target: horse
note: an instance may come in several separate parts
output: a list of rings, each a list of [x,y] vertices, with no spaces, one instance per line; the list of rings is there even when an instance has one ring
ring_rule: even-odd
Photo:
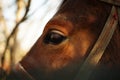
[[[120,26],[117,21],[115,30],[113,31],[113,35],[106,42],[102,41],[103,39],[108,37],[108,35],[104,36],[100,41],[99,45],[106,44],[106,46],[103,51],[101,56],[95,57],[93,64],[90,65],[89,60],[90,62],[93,57],[88,58],[97,41],[99,42],[99,39],[98,39],[101,34],[108,19],[112,9],[116,11],[114,15],[112,15],[113,20],[109,23],[112,25],[116,19],[117,20],[118,16],[116,8],[120,7],[118,5],[114,5],[114,9],[113,8],[113,4],[106,3],[99,0],[64,0],[64,1],[59,10],[53,17],[46,25],[42,34],[31,49],[27,54],[13,69],[10,74],[7,78],[7,80],[119,80],[120,78]],[[100,49],[101,52],[101,50],[103,46],[101,47],[94,50],[96,50]],[[85,72],[85,76],[81,74]],[[106,30],[104,31],[108,31],[110,30]],[[90,66],[90,69],[86,69],[89,68]],[[86,74],[89,73],[88,75]]]

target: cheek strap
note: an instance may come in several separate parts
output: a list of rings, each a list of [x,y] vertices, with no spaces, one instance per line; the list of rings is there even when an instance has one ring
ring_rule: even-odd
[[[118,18],[117,11],[115,7],[116,6],[113,6],[110,14],[101,33],[98,39],[93,47],[93,48],[90,52],[90,53],[83,64],[81,65],[80,70],[79,70],[77,75],[74,80],[88,80],[91,74],[92,74],[92,70],[93,71],[100,60],[102,56],[106,49],[106,48],[108,45],[111,39],[118,24]]]

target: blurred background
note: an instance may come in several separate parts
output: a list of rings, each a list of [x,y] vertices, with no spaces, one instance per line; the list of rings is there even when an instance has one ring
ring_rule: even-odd
[[[43,30],[45,25],[54,14],[56,13],[60,6],[62,2],[62,0],[0,0],[0,67],[3,67],[4,69],[9,71],[11,67],[13,67],[17,62],[21,60],[34,44],[36,41],[40,36]]]

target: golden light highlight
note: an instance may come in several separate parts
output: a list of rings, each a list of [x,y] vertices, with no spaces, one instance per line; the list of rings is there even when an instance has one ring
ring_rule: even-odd
[[[86,54],[86,53],[90,44],[91,44],[92,40],[92,34],[90,33],[86,30],[87,31],[81,30],[83,31],[79,31],[81,32],[79,33],[82,40],[81,44],[82,50],[81,52],[84,53],[80,55],[83,56]]]

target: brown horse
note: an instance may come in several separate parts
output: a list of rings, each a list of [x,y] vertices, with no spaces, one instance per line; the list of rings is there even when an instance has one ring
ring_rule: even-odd
[[[42,35],[28,53],[20,62],[14,69],[13,71],[8,78],[8,80],[60,80],[75,80],[76,76],[78,74],[79,70],[89,54],[99,37],[102,31],[107,19],[108,18],[112,8],[112,5],[110,4],[105,3],[98,0],[65,0],[59,11],[56,14],[46,25]],[[111,39],[109,44],[105,50],[104,53],[92,72],[89,76],[89,80],[120,80],[120,26],[118,25]],[[80,80],[81,79],[76,79],[76,80]]]

